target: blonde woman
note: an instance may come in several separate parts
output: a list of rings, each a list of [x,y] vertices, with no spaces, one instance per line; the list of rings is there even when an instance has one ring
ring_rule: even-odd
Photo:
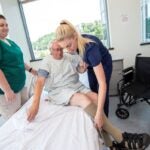
[[[100,105],[99,106],[102,111],[104,105],[104,111],[106,115],[107,116],[108,116],[109,110],[109,94],[108,96],[109,90],[109,83],[112,71],[112,60],[111,56],[106,48],[102,43],[96,36],[84,34],[81,35],[75,28],[71,23],[66,20],[62,20],[64,21],[61,21],[60,26],[57,28],[56,33],[57,40],[60,41],[60,45],[64,48],[65,48],[71,53],[75,51],[80,55],[84,58],[83,59],[88,66],[87,71],[88,75],[89,85],[92,91],[98,93],[98,97]]]

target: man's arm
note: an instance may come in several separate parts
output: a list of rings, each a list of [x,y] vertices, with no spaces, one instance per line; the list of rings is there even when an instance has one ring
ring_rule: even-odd
[[[46,78],[42,76],[38,76],[35,86],[34,92],[32,105],[31,106],[28,110],[27,115],[27,120],[30,121],[34,120],[35,117],[38,112],[40,101],[41,94],[46,80]]]

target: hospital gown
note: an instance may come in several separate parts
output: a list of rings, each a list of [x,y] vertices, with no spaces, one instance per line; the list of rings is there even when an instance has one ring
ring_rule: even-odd
[[[76,69],[80,62],[82,60],[80,56],[76,54],[75,55],[67,54],[69,53],[64,53],[64,55],[62,59],[58,60],[59,59],[54,59],[52,55],[50,55],[44,58],[42,65],[40,68],[39,75],[42,75],[42,72],[45,71],[48,73],[47,76],[46,84],[45,85],[45,89],[48,93],[48,100],[49,100],[55,104],[66,105],[69,103],[70,99],[73,95],[74,94],[78,92],[86,93],[90,91],[90,89],[89,89],[82,84],[79,80],[79,75]]]

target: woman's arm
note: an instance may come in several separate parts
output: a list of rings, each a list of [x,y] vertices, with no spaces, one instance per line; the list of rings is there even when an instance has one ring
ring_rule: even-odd
[[[100,62],[100,64],[93,68],[97,79],[99,85],[98,96],[98,105],[96,114],[95,119],[96,119],[96,123],[98,123],[98,127],[101,128],[103,124],[102,116],[103,112],[104,105],[105,101],[106,93],[107,86],[106,81],[104,70],[102,65]]]
[[[2,70],[0,68],[0,87],[2,91],[3,91],[7,101],[13,101],[14,100],[16,96],[14,92],[11,88]]]
[[[28,110],[27,115],[27,120],[30,121],[34,120],[35,117],[38,112],[40,100],[41,95],[46,79],[47,78],[40,76],[38,76],[35,86],[34,92],[32,105],[31,106]]]
[[[28,65],[29,64],[24,63],[25,67],[26,70],[34,75],[37,75],[37,70],[34,69]]]

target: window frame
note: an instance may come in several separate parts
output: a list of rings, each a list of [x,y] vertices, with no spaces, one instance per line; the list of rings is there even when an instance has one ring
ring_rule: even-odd
[[[107,37],[107,41],[108,49],[112,49],[111,46],[110,40],[110,36],[109,23],[108,12],[108,8],[107,4],[108,6],[107,0],[100,0],[101,13],[100,11],[102,19],[103,22],[103,17],[102,17],[104,13],[104,15],[105,21],[104,21],[106,25],[106,30],[107,28],[106,32],[107,31],[106,33]],[[103,4],[104,10],[102,10],[102,2],[104,5]]]
[[[21,17],[24,29],[27,42],[30,54],[31,58],[31,61],[36,60],[37,60],[35,57],[32,46],[31,40],[29,34],[28,27],[26,21],[25,16],[22,5],[24,3],[28,3],[26,2],[22,2],[19,0],[17,0],[18,4]],[[33,2],[31,1],[33,0],[29,1],[27,2]]]

